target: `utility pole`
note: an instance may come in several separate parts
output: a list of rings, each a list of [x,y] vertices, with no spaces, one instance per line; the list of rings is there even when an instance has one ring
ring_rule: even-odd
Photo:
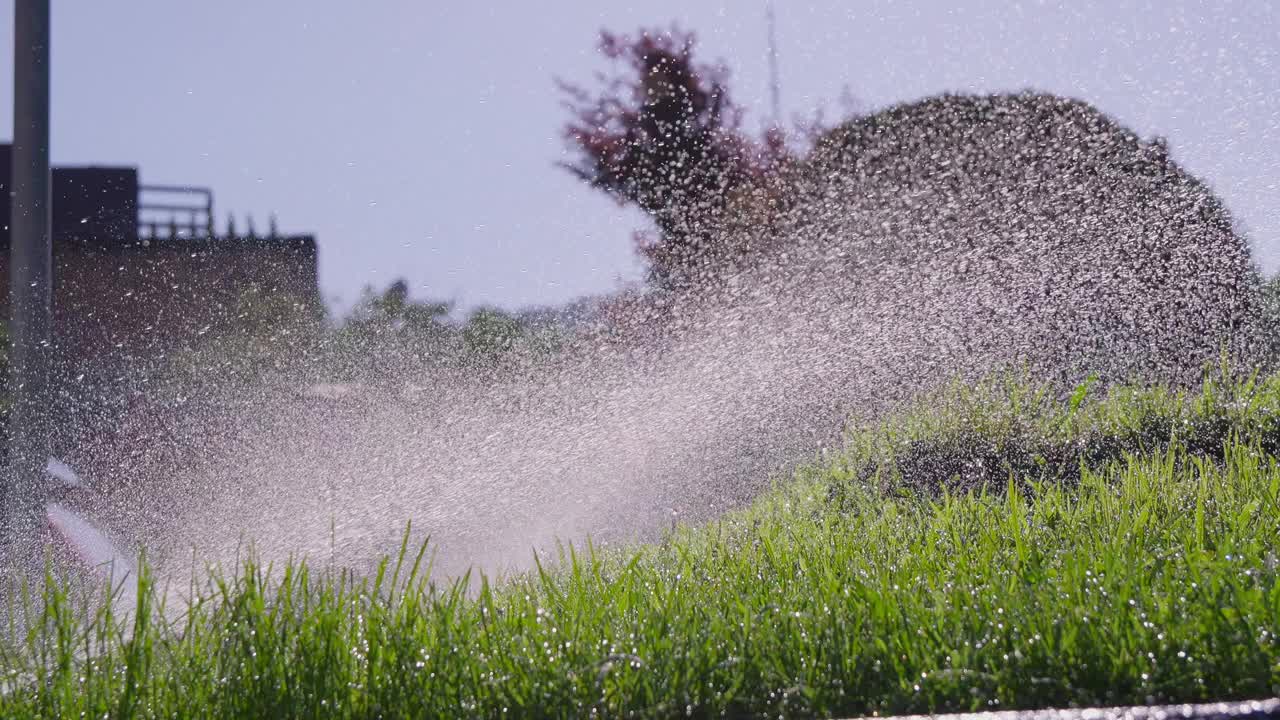
[[[776,34],[776,19],[773,0],[768,0],[766,7],[766,13],[768,28],[769,62],[772,118],[775,129],[780,129],[782,125],[780,87],[778,64],[778,54]]]
[[[14,31],[14,132],[12,156],[10,258],[10,376],[9,467],[1,489],[0,504],[6,550],[10,561],[18,566],[36,557],[45,482],[44,470],[49,456],[48,395],[52,341],[51,293],[52,289],[50,143],[50,0],[15,0]]]

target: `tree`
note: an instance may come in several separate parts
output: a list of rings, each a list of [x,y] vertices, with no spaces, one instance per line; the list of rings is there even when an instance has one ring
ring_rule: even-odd
[[[372,287],[366,287],[361,300],[352,311],[335,329],[328,344],[330,354],[346,375],[362,379],[378,379],[395,376],[397,369],[424,365],[437,366],[443,364],[453,350],[455,331],[448,318],[453,305],[440,301],[414,301],[409,298],[408,285],[404,280],[397,280],[380,292],[375,292]]]
[[[445,333],[447,326],[447,318],[452,309],[452,303],[441,301],[414,302],[408,299],[408,285],[404,279],[394,281],[380,296],[371,296],[366,299],[364,308],[364,320],[385,326],[403,334],[420,335],[435,338]]]
[[[525,330],[523,323],[516,317],[499,309],[491,307],[480,307],[471,314],[462,330],[463,346],[472,358],[479,359],[494,360],[513,349]]]
[[[572,117],[563,130],[565,138],[576,159],[562,165],[576,176],[625,204],[635,204],[654,218],[660,236],[641,240],[639,249],[650,263],[652,278],[661,285],[680,284],[696,278],[707,264],[717,262],[728,249],[717,241],[716,229],[722,212],[735,193],[753,185],[789,155],[781,133],[776,130],[767,133],[765,142],[757,143],[740,133],[742,110],[729,98],[727,68],[694,62],[695,36],[674,26],[667,30],[642,30],[636,37],[602,31],[599,50],[614,66],[615,74],[597,76],[601,86],[596,93],[562,81],[558,83]]]

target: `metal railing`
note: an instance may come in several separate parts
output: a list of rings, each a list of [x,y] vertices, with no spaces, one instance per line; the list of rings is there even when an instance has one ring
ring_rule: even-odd
[[[211,238],[215,235],[213,196],[211,189],[192,186],[166,185],[141,185],[139,189],[138,216],[138,235],[144,239],[173,238]],[[154,202],[148,196],[160,196]]]

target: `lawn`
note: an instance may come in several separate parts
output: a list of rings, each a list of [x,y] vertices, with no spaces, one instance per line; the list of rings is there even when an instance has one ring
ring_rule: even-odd
[[[705,526],[675,529],[654,545],[597,553],[589,545],[567,548],[535,572],[491,585],[483,576],[435,582],[429,574],[430,546],[407,542],[373,577],[332,574],[302,565],[268,570],[248,562],[196,586],[189,610],[159,612],[160,598],[145,571],[138,579],[139,602],[126,619],[57,587],[9,608],[13,638],[0,646],[0,664],[17,689],[0,698],[2,717],[297,717],[828,716],[1257,698],[1280,694],[1280,462],[1280,376],[1224,379],[1217,374],[1192,391],[1136,387],[1102,390],[1087,383],[1064,396],[1008,380],[944,391],[878,426],[851,428],[845,448],[817,458],[749,507]]]

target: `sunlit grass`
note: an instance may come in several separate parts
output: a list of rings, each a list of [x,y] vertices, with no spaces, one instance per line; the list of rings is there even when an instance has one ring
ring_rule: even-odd
[[[14,612],[29,612],[28,633],[0,647],[0,661],[17,689],[0,700],[0,716],[227,717],[352,717],[636,715],[832,715],[1252,698],[1280,693],[1280,587],[1280,466],[1273,452],[1280,379],[1211,382],[1197,394],[1139,388],[1102,394],[1086,388],[1063,399],[1008,383],[949,393],[903,419],[851,434],[849,450],[808,468],[746,510],[701,528],[680,528],[661,542],[622,554],[572,548],[537,571],[492,587],[482,576],[434,583],[429,573],[430,548],[405,547],[372,578],[316,571],[303,564],[269,570],[250,562],[195,589],[196,601],[184,613],[159,612],[160,597],[146,572],[138,578],[139,604],[122,620],[102,603],[79,603],[56,587]],[[1003,481],[956,486],[940,475],[904,478],[898,459],[928,440],[963,431],[996,447],[1069,448],[1094,442],[1106,452],[1081,455],[1074,472],[1004,472]]]

